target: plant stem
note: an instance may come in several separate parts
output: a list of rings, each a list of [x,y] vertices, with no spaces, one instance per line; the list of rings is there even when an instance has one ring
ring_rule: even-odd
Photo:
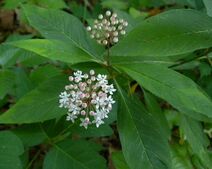
[[[27,166],[26,169],[29,169],[33,163],[37,158],[41,152],[41,150],[38,150],[32,159]]]
[[[108,45],[107,48],[107,57],[106,55],[107,66],[110,66],[110,49]]]

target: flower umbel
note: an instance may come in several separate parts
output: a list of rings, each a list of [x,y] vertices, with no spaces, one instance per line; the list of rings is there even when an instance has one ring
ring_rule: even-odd
[[[128,25],[128,22],[122,19],[120,19],[118,18],[116,13],[112,13],[111,11],[106,11],[105,15],[104,17],[101,13],[98,17],[99,18],[94,21],[94,25],[93,27],[89,26],[87,27],[87,31],[89,31],[91,35],[90,36],[91,38],[96,39],[98,43],[106,46],[108,45],[112,45],[118,42],[119,40],[119,36],[121,35],[125,35],[126,33],[126,31],[125,30]]]
[[[59,100],[60,105],[59,107],[68,109],[67,118],[65,118],[69,121],[75,122],[75,119],[79,118],[81,122],[80,126],[84,126],[87,130],[88,125],[95,124],[97,128],[102,124],[104,124],[104,118],[108,118],[108,114],[112,110],[112,106],[115,102],[113,99],[113,94],[116,90],[112,84],[108,84],[107,75],[100,75],[102,74],[95,75],[95,70],[90,70],[89,74],[84,74],[80,71],[74,72],[72,76],[69,77],[71,84],[65,86],[65,91],[59,95],[60,99]]]

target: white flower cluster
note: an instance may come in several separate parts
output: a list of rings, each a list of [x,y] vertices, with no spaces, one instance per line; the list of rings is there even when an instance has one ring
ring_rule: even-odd
[[[59,100],[60,105],[59,107],[68,109],[67,118],[68,121],[72,121],[74,123],[76,118],[80,118],[81,124],[79,124],[87,129],[88,125],[92,124],[96,124],[96,128],[97,127],[104,123],[103,118],[108,118],[108,114],[112,109],[112,105],[116,102],[112,99],[113,94],[116,90],[112,84],[108,84],[107,75],[100,75],[102,74],[95,75],[95,70],[90,70],[89,74],[83,74],[82,71],[78,71],[74,72],[74,76],[69,77],[71,84],[65,86],[65,91],[59,95],[60,99]]]
[[[88,26],[87,29],[90,33],[91,38],[96,39],[98,43],[106,46],[107,45],[112,45],[118,42],[119,40],[119,36],[121,35],[125,35],[126,33],[126,31],[125,30],[128,25],[128,22],[122,19],[118,19],[117,14],[107,10],[104,17],[101,13],[98,17],[98,19],[94,21],[94,26],[92,27]]]

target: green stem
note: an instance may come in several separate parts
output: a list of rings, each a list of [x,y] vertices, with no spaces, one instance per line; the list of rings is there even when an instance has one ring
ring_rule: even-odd
[[[30,169],[30,168],[33,163],[37,158],[41,152],[41,150],[38,150],[37,152],[27,166],[26,169]]]

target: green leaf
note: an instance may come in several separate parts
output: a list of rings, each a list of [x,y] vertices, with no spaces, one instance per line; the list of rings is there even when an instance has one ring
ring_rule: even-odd
[[[46,135],[43,132],[38,124],[26,124],[28,125],[23,125],[14,129],[14,130],[11,131],[20,138],[25,146],[28,147],[34,146],[40,144],[46,139]]]
[[[29,123],[42,122],[46,120],[53,119],[61,116],[65,114],[67,112],[63,109],[59,108],[59,102],[58,104],[59,95],[64,89],[64,87],[68,81],[66,76],[57,76],[43,83],[38,87],[27,94],[23,97],[13,106],[6,112],[0,116],[0,123],[4,124],[9,123]]]
[[[181,121],[181,125],[180,125],[186,137],[186,138],[191,146],[193,151],[202,161],[204,165],[208,167],[208,169],[212,166],[212,163],[206,149],[209,144],[210,144],[209,141],[203,132],[203,129],[200,123],[188,117],[184,116],[182,116]]]
[[[105,0],[100,4],[105,8],[120,9],[127,9],[128,7],[128,3],[122,0],[114,0],[116,1],[112,0]]]
[[[15,98],[19,99],[27,93],[33,89],[32,83],[31,82],[28,76],[25,71],[21,68],[17,67],[14,72],[15,74],[15,78],[13,79],[14,81],[14,92],[12,93],[15,97]]]
[[[121,68],[130,76],[134,79],[143,87],[148,90],[152,93],[161,98],[167,101],[174,107],[180,110],[180,112],[185,113],[191,117],[194,118],[207,121],[209,120],[208,117],[212,118],[212,102],[210,98],[200,90],[200,88],[190,79],[185,76],[170,69],[160,65],[146,64],[129,64]]]
[[[31,80],[33,84],[37,85],[43,82],[48,79],[53,77],[56,76],[60,75],[62,72],[62,70],[52,65],[43,65],[45,66],[41,66],[36,69],[32,70],[31,74],[30,75],[30,80]]]
[[[127,164],[125,160],[122,152],[116,152],[112,153],[112,158],[113,164],[114,164],[116,169],[130,169]]]
[[[25,5],[23,6],[22,7],[24,12],[31,26],[32,26],[40,32],[45,38],[50,39],[54,39],[62,41],[68,44],[66,45],[69,46],[73,46],[76,48],[78,48],[94,58],[98,58],[101,53],[102,53],[103,49],[103,47],[101,47],[89,37],[88,37],[85,29],[82,23],[74,16],[64,12],[63,11],[40,8],[35,6],[29,5]]]
[[[173,169],[193,169],[193,167],[190,161],[191,161],[189,155],[185,146],[173,145],[172,144],[172,148],[171,150]]]
[[[22,165],[20,160],[19,157],[24,152],[24,148],[20,139],[15,135],[12,132],[8,131],[1,131],[0,134],[0,168],[3,169],[22,169]]]
[[[157,104],[157,100],[154,97],[154,96],[147,92],[144,92],[145,104],[146,102],[147,109],[152,115],[153,116],[154,116],[156,120],[157,118],[158,123],[161,128],[161,129],[164,133],[165,136],[166,134],[166,139],[168,140],[170,136],[171,133],[170,132],[168,122],[165,116],[164,111],[163,113],[158,103]]]
[[[194,51],[195,50],[210,47],[212,46],[212,19],[203,13],[194,10],[182,9],[176,10],[171,10],[150,18],[145,21],[133,30],[121,41],[111,49],[111,56],[122,56],[123,60],[127,57],[132,56],[136,56],[140,57],[147,56],[169,56],[182,54]]]
[[[7,70],[0,70],[0,99],[3,99],[6,94],[10,93],[11,89],[13,88],[14,84],[15,73],[11,71]]]
[[[66,140],[54,146],[48,153],[45,158],[44,163],[44,169],[50,169],[54,168],[61,169],[95,169],[97,168],[102,169],[106,169],[106,161],[98,154],[96,146],[91,143],[87,141],[80,140],[74,141],[70,140]]]
[[[88,61],[92,61],[93,60],[91,56],[87,54],[78,48],[70,44],[70,45],[65,43],[61,41],[56,40],[38,39],[33,39],[29,40],[24,40],[20,41],[10,42],[8,44],[27,50],[50,59],[64,61],[62,62],[75,63]]]
[[[207,11],[207,13],[211,18],[212,16],[212,1],[210,0],[203,0],[204,3]]]
[[[101,125],[98,129],[97,127],[93,125],[91,126],[86,130],[78,125],[80,124],[78,123],[76,123],[70,130],[71,133],[72,131],[72,135],[76,135],[82,137],[82,138],[87,137],[102,137],[111,136],[113,134],[113,130],[112,129],[109,125],[105,124]]]
[[[36,5],[42,6],[47,8],[50,9],[59,9],[66,8],[67,7],[66,3],[62,0],[56,0],[58,1],[52,0],[35,0]]]
[[[158,125],[152,115],[145,110],[141,102],[135,97],[130,97],[120,88],[118,84],[117,85],[120,95],[120,103],[118,113],[118,127],[120,138],[125,159],[131,169],[139,169],[143,168],[148,169],[169,169],[171,164],[170,163],[170,157],[168,145],[168,141],[161,131]],[[157,138],[157,141],[154,139]]]

